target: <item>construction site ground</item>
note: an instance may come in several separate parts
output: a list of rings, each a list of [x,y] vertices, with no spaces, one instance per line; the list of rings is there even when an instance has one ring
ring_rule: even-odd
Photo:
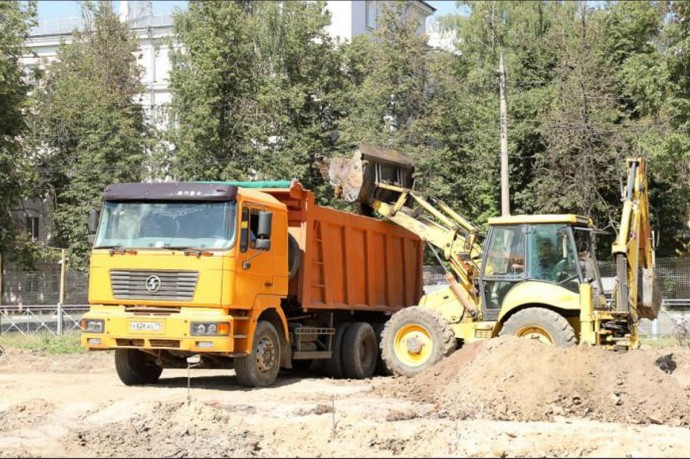
[[[315,368],[306,373],[283,371],[274,387],[249,390],[238,385],[232,370],[191,370],[165,370],[158,384],[144,387],[124,387],[115,373],[112,354],[108,352],[54,356],[7,348],[0,358],[0,457],[690,457],[690,348],[682,346],[644,348],[622,353],[586,347],[560,349],[506,336],[465,347],[416,378],[378,377],[366,380],[333,380]]]

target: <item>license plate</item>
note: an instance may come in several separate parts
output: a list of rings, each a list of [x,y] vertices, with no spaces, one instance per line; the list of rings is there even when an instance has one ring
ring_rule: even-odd
[[[160,332],[163,330],[163,326],[161,322],[141,321],[131,321],[130,324],[130,331],[141,332]]]

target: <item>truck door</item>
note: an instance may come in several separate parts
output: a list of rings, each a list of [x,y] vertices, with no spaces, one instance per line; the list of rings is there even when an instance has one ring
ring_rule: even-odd
[[[264,206],[244,204],[241,213],[239,245],[239,257],[237,282],[235,293],[237,300],[237,304],[250,306],[254,304],[255,297],[260,294],[272,294],[274,290],[273,282],[274,268],[274,253],[273,246],[268,250],[260,250],[256,248],[256,236],[258,232],[259,212],[268,209]],[[278,236],[273,233],[273,240]]]
[[[512,286],[525,279],[525,235],[527,227],[523,225],[501,225],[491,227],[488,237],[486,260],[483,264],[480,281],[484,317],[488,320],[497,320],[500,311],[503,299]]]

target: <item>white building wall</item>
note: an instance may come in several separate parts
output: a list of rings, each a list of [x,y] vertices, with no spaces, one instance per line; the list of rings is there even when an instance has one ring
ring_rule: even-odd
[[[331,13],[331,24],[326,28],[329,35],[337,40],[344,41],[351,41],[352,37],[352,22],[353,22],[351,2],[345,1],[328,1],[325,8]]]

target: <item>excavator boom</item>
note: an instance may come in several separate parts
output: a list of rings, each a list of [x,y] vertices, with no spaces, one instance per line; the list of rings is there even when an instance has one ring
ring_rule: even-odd
[[[623,197],[623,208],[619,233],[612,247],[612,251],[617,273],[617,285],[614,298],[617,311],[629,313],[636,319],[643,318],[653,319],[657,317],[661,303],[661,294],[656,275],[653,234],[651,229],[647,183],[646,162],[644,158],[632,158],[627,160],[627,183]]]

